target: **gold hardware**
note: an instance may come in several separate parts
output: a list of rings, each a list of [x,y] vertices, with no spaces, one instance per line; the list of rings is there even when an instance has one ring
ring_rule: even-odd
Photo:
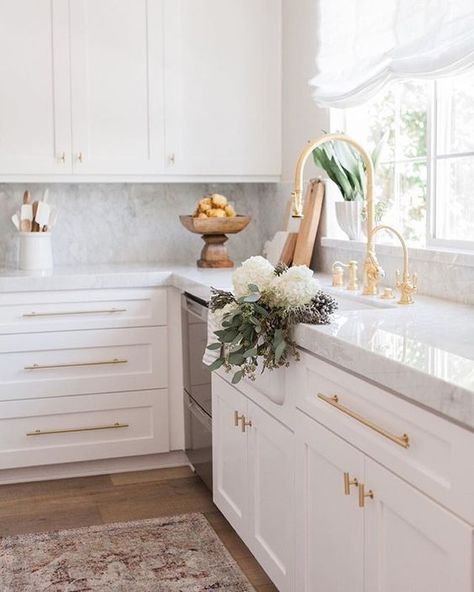
[[[399,232],[391,226],[385,225],[379,225],[372,230],[372,237],[381,230],[385,230],[390,232],[398,238],[401,244],[403,252],[403,274],[401,279],[400,276],[400,272],[397,270],[396,279],[396,286],[400,293],[400,298],[397,303],[404,305],[414,303],[412,296],[417,290],[417,276],[415,273],[410,281],[408,250],[405,240]]]
[[[170,165],[174,165],[175,163],[176,158],[175,157],[175,153],[170,153],[168,157],[168,162]]]
[[[365,508],[365,498],[375,499],[374,498],[374,492],[370,489],[366,494],[365,491],[365,487],[364,483],[360,483],[359,486],[359,507],[363,508],[364,506]]]
[[[242,415],[241,418],[241,429],[244,434],[246,431],[246,427],[252,427],[252,421],[250,420],[247,421],[245,415]]]
[[[77,160],[81,163],[83,163],[84,159],[84,156],[82,152],[79,152],[77,155]]]
[[[57,434],[77,432],[81,432],[101,430],[114,429],[125,428],[129,427],[129,424],[117,422],[111,425],[103,425],[87,427],[75,428],[58,429],[44,430],[35,430],[31,432],[27,432],[25,436],[36,436],[53,434]]]
[[[234,427],[238,427],[241,420],[245,420],[245,416],[243,415],[239,415],[238,411],[234,411]]]
[[[113,309],[93,310],[70,311],[56,312],[36,312],[26,313],[22,315],[25,318],[43,317],[52,316],[67,316],[71,315],[92,314],[103,314],[125,312],[127,311],[127,309],[111,308]]]
[[[389,300],[394,298],[393,292],[392,288],[388,287],[385,287],[381,296],[380,295],[381,299]]]
[[[367,238],[366,257],[364,267],[364,284],[363,293],[367,295],[376,295],[377,289],[374,283],[383,272],[378,262],[375,254],[373,233],[375,216],[375,210],[373,194],[374,178],[374,168],[373,163],[369,154],[360,144],[350,137],[344,134],[334,133],[332,134],[326,134],[318,138],[309,141],[300,154],[296,164],[294,190],[292,193],[292,216],[300,218],[303,216],[303,188],[304,182],[303,173],[305,165],[309,157],[315,148],[327,142],[336,141],[345,142],[353,147],[360,154],[365,166],[366,174],[366,196],[367,224]]]
[[[344,472],[344,494],[346,495],[350,495],[350,489],[351,485],[358,487],[358,482],[357,478],[352,479],[351,481],[349,472]]]
[[[59,157],[58,156],[58,161],[62,163],[63,164],[65,164],[66,160],[66,153],[64,152],[63,151]]]
[[[347,265],[339,261],[333,262],[332,271],[332,287],[342,288],[344,284],[344,267],[347,267]]]
[[[318,393],[318,398],[329,404],[345,414],[387,438],[397,444],[405,448],[410,447],[410,440],[408,435],[404,434],[401,436],[394,435],[376,424],[372,421],[365,418],[359,414],[349,409],[339,402],[339,397],[335,395],[331,397]]]
[[[357,279],[358,266],[357,261],[353,260],[351,260],[348,265],[349,271],[349,279],[347,287],[347,290],[353,291],[357,291],[358,289],[358,277]]]
[[[403,305],[415,303],[414,302],[412,295],[417,292],[417,274],[413,274],[411,282],[407,268],[403,273],[403,280],[400,279],[400,273],[398,269],[396,272],[396,287],[400,292],[400,299],[398,303]]]
[[[25,366],[23,370],[31,370],[50,369],[59,368],[82,367],[106,365],[124,364],[128,363],[128,360],[115,358],[113,360],[109,360],[94,362],[72,363],[64,363],[45,365],[34,364],[30,366]]]

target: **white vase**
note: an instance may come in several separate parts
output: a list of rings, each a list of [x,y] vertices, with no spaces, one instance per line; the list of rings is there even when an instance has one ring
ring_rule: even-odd
[[[337,220],[341,228],[347,235],[350,240],[358,240],[361,236],[361,220],[362,202],[357,200],[358,201],[338,201],[335,203]]]
[[[21,270],[34,271],[42,271],[52,269],[53,265],[51,238],[51,232],[20,232],[20,239],[19,266]]]

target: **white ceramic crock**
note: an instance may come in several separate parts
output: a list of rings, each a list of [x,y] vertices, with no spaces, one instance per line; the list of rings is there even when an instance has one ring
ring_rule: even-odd
[[[341,228],[347,235],[350,240],[358,240],[361,236],[361,221],[362,201],[337,201],[335,203],[337,220]]]
[[[50,270],[53,266],[51,236],[51,232],[19,232],[20,240],[19,265],[21,270],[29,271]]]

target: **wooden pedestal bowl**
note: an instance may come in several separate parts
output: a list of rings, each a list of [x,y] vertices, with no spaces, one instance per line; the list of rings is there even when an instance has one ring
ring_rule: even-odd
[[[227,234],[234,234],[243,230],[250,223],[251,217],[238,215],[240,216],[221,218],[197,218],[187,215],[181,215],[180,220],[184,227],[191,232],[202,235],[205,244],[202,250],[200,259],[197,262],[197,266],[201,268],[229,268],[234,266],[233,260],[229,259],[225,244],[228,239]]]

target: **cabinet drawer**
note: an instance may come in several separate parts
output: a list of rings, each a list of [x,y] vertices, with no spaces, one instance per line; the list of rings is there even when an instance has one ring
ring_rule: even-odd
[[[83,394],[118,391],[160,388],[167,386],[167,327],[152,327],[151,328],[117,329],[12,335],[0,336],[0,400]]]
[[[474,434],[428,412],[350,374],[307,354],[302,354],[301,362],[292,366],[290,370],[296,389],[297,407],[433,498],[474,524]],[[404,433],[409,438],[405,442]],[[338,400],[335,406],[334,395]]]
[[[65,397],[0,403],[0,469],[13,468],[157,453],[169,451],[168,416],[168,398],[166,389],[122,393]]]
[[[167,325],[167,296],[166,289],[104,289],[102,290],[90,290],[47,292],[12,293],[0,294],[0,334],[85,329],[107,328],[160,325]]]

